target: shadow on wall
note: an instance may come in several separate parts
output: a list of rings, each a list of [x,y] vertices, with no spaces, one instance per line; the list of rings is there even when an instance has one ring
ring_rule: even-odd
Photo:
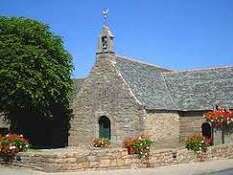
[[[57,148],[64,147],[68,145],[68,131],[70,127],[69,121],[70,119],[70,115],[69,117],[65,117],[65,115],[60,115],[64,113],[57,113],[56,119],[55,117],[47,118],[40,117],[38,114],[26,112],[21,112],[19,113],[11,114],[11,124],[10,131],[13,133],[22,134],[28,139],[30,143],[32,148]],[[12,120],[15,119],[17,120]]]

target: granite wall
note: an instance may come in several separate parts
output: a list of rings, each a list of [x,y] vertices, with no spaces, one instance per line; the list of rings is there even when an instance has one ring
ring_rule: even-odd
[[[154,141],[154,146],[157,148],[168,148],[175,147],[179,146],[179,142],[180,122],[180,118],[178,113],[176,112],[162,111],[157,111],[153,112],[148,112],[144,122],[144,127],[145,132],[149,134]]]
[[[150,134],[152,138],[155,142],[155,147],[158,148],[164,148],[179,147],[184,142],[187,137],[193,134],[197,133],[201,133],[201,127],[205,120],[203,116],[204,111],[192,111],[182,112],[170,111],[166,111],[162,110],[164,111],[148,111],[144,123],[145,131]]]
[[[127,84],[124,80],[120,73],[115,68],[114,64],[115,54],[98,54],[97,57],[97,61],[91,72],[87,78],[85,79],[79,92],[75,98],[73,103],[74,117],[71,122],[71,126],[69,140],[69,145],[75,146],[84,144],[85,145],[89,144],[92,139],[99,137],[99,125],[98,121],[101,116],[105,116],[109,118],[111,123],[111,142],[114,144],[122,144],[122,140],[130,135],[134,135],[143,130],[143,122],[142,118],[145,114],[144,110],[141,106],[135,99]]]
[[[180,118],[180,142],[184,142],[187,137],[195,133],[201,133],[201,127],[205,120],[203,117],[203,111],[192,111],[188,112],[179,112]]]

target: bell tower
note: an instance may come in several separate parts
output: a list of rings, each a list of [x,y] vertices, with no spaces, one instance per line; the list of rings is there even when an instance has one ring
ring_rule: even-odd
[[[100,34],[98,39],[97,54],[106,53],[114,53],[113,46],[114,35],[112,33],[107,23],[107,21],[109,10],[107,9],[102,12],[104,17],[104,24],[102,28],[102,30]]]

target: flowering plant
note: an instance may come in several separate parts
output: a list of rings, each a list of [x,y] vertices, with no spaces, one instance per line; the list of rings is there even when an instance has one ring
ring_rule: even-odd
[[[23,137],[23,135],[12,134],[8,134],[5,136],[0,136],[0,155],[5,156],[14,156],[19,152],[26,151],[29,147],[28,141]]]
[[[148,135],[143,134],[139,134],[141,135],[134,137],[130,137],[124,140],[123,145],[124,147],[128,149],[128,153],[131,154],[138,154],[138,157],[141,158],[149,158],[150,148],[153,142]]]
[[[186,141],[185,144],[186,146],[185,147],[189,150],[191,150],[195,152],[195,153],[206,152],[207,148],[208,145],[206,144],[203,136],[199,134],[196,134],[189,136]]]
[[[232,124],[233,124],[233,111],[227,110],[223,108],[218,108],[218,109],[211,111],[208,112],[204,114],[204,118],[205,117],[207,121],[211,122],[213,127],[218,129],[219,128],[223,128],[228,126]]]
[[[123,143],[123,147],[126,148],[127,148],[128,154],[135,154],[135,148],[133,146],[136,142],[136,137],[126,137],[128,138],[124,139]]]
[[[103,148],[109,147],[111,144],[109,140],[105,138],[95,138],[94,140],[93,138],[92,144],[94,147],[98,147]]]

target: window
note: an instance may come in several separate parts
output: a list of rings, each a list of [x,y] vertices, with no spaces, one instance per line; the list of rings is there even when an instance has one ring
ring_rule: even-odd
[[[111,124],[109,118],[108,118],[105,116],[101,116],[99,119],[99,138],[105,138],[110,140],[111,138]]]

